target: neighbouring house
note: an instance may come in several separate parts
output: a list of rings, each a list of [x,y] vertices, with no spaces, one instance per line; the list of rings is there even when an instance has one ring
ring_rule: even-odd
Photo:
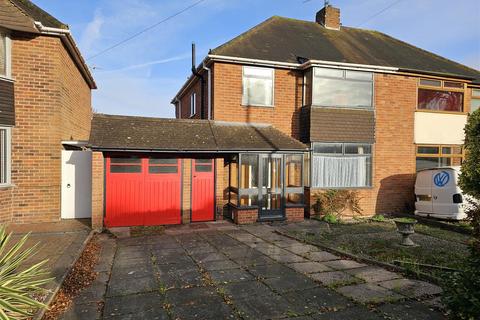
[[[90,216],[90,201],[88,191],[84,203],[69,201],[73,192],[83,192],[72,187],[67,180],[62,182],[62,171],[69,170],[70,152],[81,149],[89,138],[92,112],[91,107],[91,90],[97,87],[70,33],[68,26],[53,17],[27,0],[0,0],[0,223],[23,223],[57,221],[82,207],[86,216]],[[84,175],[89,176],[83,185],[88,187],[90,172],[90,165],[86,156]]]

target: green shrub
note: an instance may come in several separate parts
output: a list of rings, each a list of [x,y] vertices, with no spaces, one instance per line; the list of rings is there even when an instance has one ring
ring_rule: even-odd
[[[332,224],[335,224],[339,222],[337,216],[333,214],[329,213],[327,214],[323,217],[323,219],[324,221]]]
[[[25,262],[34,255],[38,245],[23,249],[29,235],[25,235],[17,242],[10,246],[10,241],[12,234],[7,234],[4,225],[0,229],[0,319],[24,319],[30,317],[40,308],[45,308],[46,306],[35,299],[34,296],[44,290],[40,287],[53,279],[45,279],[47,273],[43,267],[48,260],[45,260],[32,266],[25,266]]]
[[[480,209],[480,192],[480,109],[470,114],[465,130],[465,141],[466,157],[463,163],[459,182],[462,192],[478,200],[471,202],[471,208],[466,212],[471,222],[472,228],[473,239],[470,244],[470,253],[463,264],[462,268],[463,272],[458,272],[445,279],[443,301],[445,305],[449,310],[453,319],[480,319]]]
[[[371,220],[377,222],[382,222],[386,221],[386,218],[382,215],[376,215],[372,217]]]

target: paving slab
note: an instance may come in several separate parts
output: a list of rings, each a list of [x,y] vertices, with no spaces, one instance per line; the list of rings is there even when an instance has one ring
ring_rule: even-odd
[[[159,289],[159,285],[157,283],[155,277],[150,277],[134,278],[127,278],[119,279],[113,282],[109,283],[106,295],[108,297],[120,296],[129,295],[147,292],[151,292]]]
[[[284,292],[296,290],[302,290],[312,288],[318,286],[316,282],[306,276],[298,273],[296,273],[289,275],[285,275],[281,277],[277,278],[271,278],[263,280],[264,284],[265,283],[274,290],[279,293]]]
[[[64,313],[58,318],[61,320],[93,320],[101,318],[101,309],[97,303],[91,303],[89,304],[74,304]]]
[[[288,303],[288,302],[285,298],[274,295],[263,296],[253,295],[239,299],[233,298],[233,303],[238,310],[243,320],[244,319],[250,319],[254,320],[267,319],[273,319],[284,318],[290,314],[299,312],[298,308]]]
[[[250,281],[254,280],[253,276],[249,273],[246,271],[242,269],[232,269],[228,270],[224,270],[210,271],[209,274],[212,280],[216,283],[225,283],[243,281]]]
[[[339,270],[343,270],[357,268],[364,267],[368,266],[366,264],[355,262],[357,261],[349,260],[335,260],[331,261],[327,261],[322,263],[325,265],[333,269]]]
[[[235,269],[239,268],[240,266],[234,262],[229,260],[221,260],[219,261],[213,261],[205,262],[201,264],[202,268],[203,268],[208,271],[220,270]]]
[[[287,299],[287,301],[296,305],[302,305],[304,312],[311,313],[316,313],[329,311],[335,309],[341,309],[349,307],[352,303],[348,299],[332,290],[321,287],[309,288],[311,289],[298,290],[282,294],[283,297]]]
[[[225,294],[229,297],[237,300],[246,298],[250,296],[261,296],[268,297],[276,294],[268,287],[268,286],[258,281],[242,281],[244,282],[228,283],[230,284],[220,285],[221,290],[225,292]]]
[[[164,298],[159,293],[153,292],[151,293],[147,293],[130,295],[107,298],[105,302],[104,313],[104,318],[109,320],[109,317],[116,317],[130,315],[137,315],[150,310],[159,315],[160,319],[167,319],[160,316],[166,313],[163,308]]]
[[[414,320],[447,320],[446,316],[441,313],[430,308],[424,304],[414,301],[405,301],[407,302],[395,303],[389,303],[379,306],[378,309],[392,320],[401,320],[405,319]]]
[[[182,319],[235,319],[236,317],[231,309],[217,293],[215,287],[196,287],[192,288],[167,290],[166,299],[167,303],[171,305],[171,310],[173,313],[175,318]]]
[[[280,254],[268,255],[269,257],[278,262],[285,263],[305,262],[309,261],[302,257],[292,253],[287,253],[285,254]]]
[[[326,261],[337,260],[341,259],[340,257],[332,254],[326,251],[320,251],[316,252],[311,252],[305,255],[306,258],[313,261],[322,262]]]
[[[250,272],[256,277],[268,279],[269,278],[275,278],[287,276],[295,274],[295,271],[281,264],[275,263],[276,264],[260,265],[247,267]]]
[[[442,289],[437,286],[423,281],[407,279],[396,279],[378,283],[381,287],[387,288],[406,296],[410,298],[417,298],[417,297],[434,295],[442,293]]]
[[[295,254],[300,255],[304,255],[311,252],[317,252],[321,250],[317,247],[310,245],[306,244],[303,244],[298,242],[298,243],[289,246],[283,247],[283,248]]]
[[[357,268],[344,271],[348,273],[367,282],[379,282],[384,281],[401,278],[401,275],[397,274],[398,273],[391,272],[379,267],[369,266],[365,267]]]
[[[160,283],[162,287],[171,288],[177,288],[191,286],[199,286],[203,284],[202,275],[197,267],[193,268],[178,268],[176,264],[172,264],[168,265],[162,265],[158,266],[158,275]]]
[[[365,307],[355,306],[356,307],[349,308],[342,310],[334,312],[330,312],[319,315],[314,316],[314,319],[323,320],[348,320],[352,319],[357,320],[384,320],[385,318],[373,312]]]
[[[316,273],[321,272],[332,271],[332,269],[323,264],[317,262],[313,262],[309,261],[310,262],[304,262],[294,263],[288,264],[288,266],[301,273],[307,273],[305,274],[312,273]]]
[[[201,263],[205,263],[213,261],[217,261],[226,260],[229,258],[224,254],[220,253],[217,251],[215,252],[196,253],[192,253],[191,256],[196,262]]]
[[[404,299],[405,297],[392,291],[378,285],[369,283],[360,284],[341,287],[337,289],[337,291],[350,298],[360,303],[377,303],[395,301],[395,300]]]
[[[342,271],[331,271],[329,272],[325,272],[308,274],[309,277],[316,281],[320,282],[326,286],[332,286],[352,284],[361,282],[361,279],[356,278],[349,274]]]

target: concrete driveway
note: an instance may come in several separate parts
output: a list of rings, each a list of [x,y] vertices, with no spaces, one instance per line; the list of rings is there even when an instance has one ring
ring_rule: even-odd
[[[122,239],[106,239],[103,243],[104,250],[98,269],[100,273],[96,283],[77,298],[73,307],[64,315],[65,319],[276,319],[284,318],[312,319],[444,319],[443,315],[432,308],[436,297],[441,293],[440,288],[428,283],[405,279],[401,275],[333,255],[314,246],[307,245],[277,234],[274,227],[262,224],[230,230],[211,230]]]

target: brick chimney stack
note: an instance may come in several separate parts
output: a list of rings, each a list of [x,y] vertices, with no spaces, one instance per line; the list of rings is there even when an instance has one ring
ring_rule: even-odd
[[[324,8],[317,12],[316,17],[316,22],[324,26],[325,28],[335,30],[340,30],[341,25],[340,22],[340,9],[334,7],[328,4],[326,4]]]

